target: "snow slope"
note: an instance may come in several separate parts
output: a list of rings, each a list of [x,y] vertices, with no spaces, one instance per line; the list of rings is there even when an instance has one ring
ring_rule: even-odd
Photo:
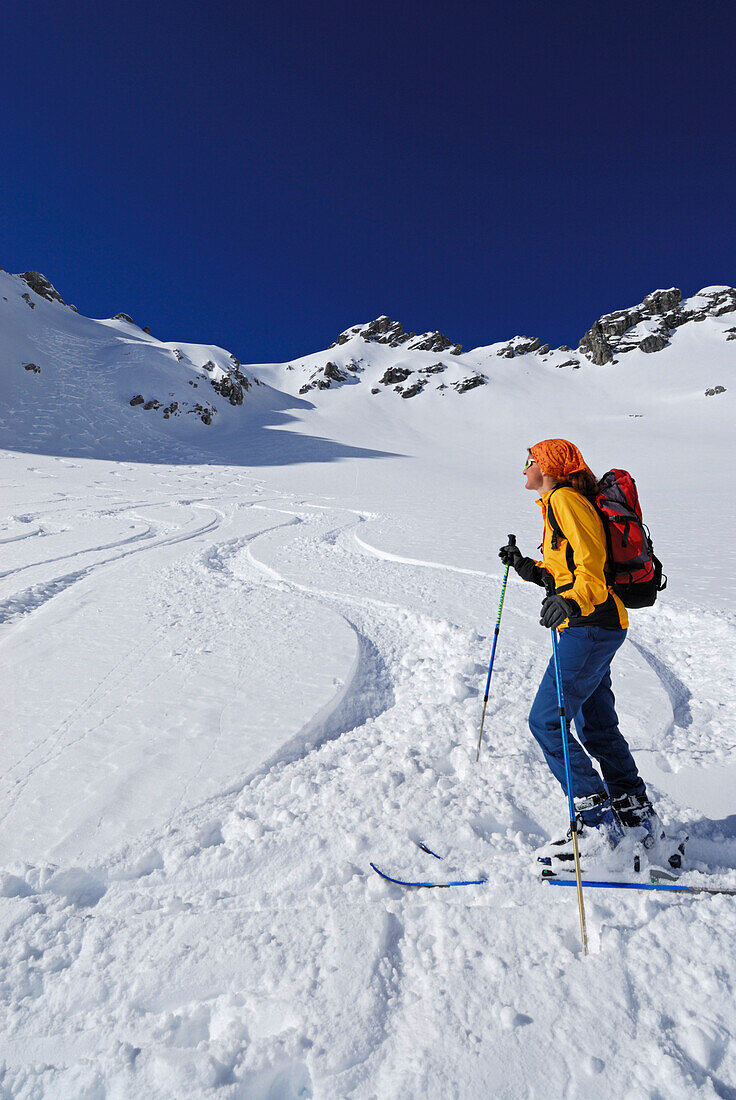
[[[734,313],[685,325],[653,356],[634,348],[615,363],[559,369],[537,352],[506,358],[496,345],[455,356],[351,340],[295,364],[241,368],[254,383],[237,407],[208,387],[219,412],[212,424],[127,405],[129,389],[179,395],[207,359],[233,368],[228,352],[180,345],[192,368],[143,335],[81,317],[58,302],[26,303],[16,277],[3,276],[3,500],[0,626],[4,732],[0,746],[1,1088],[7,1096],[458,1097],[727,1097],[735,1093],[736,909],[733,898],[590,892],[586,897],[592,955],[581,957],[574,891],[552,890],[535,879],[533,850],[564,823],[566,805],[530,739],[525,717],[548,656],[549,637],[537,626],[539,593],[511,578],[479,766],[473,758],[501,578],[496,549],[513,529],[526,553],[540,540],[538,512],[519,477],[527,444],[554,433],[576,438],[595,471],[622,464],[634,472],[670,586],[656,607],[637,613],[614,670],[622,724],[667,825],[691,834],[689,881],[736,885],[735,572],[726,470],[733,459]],[[489,885],[462,890],[405,892],[376,878],[368,862],[424,877],[438,868],[412,841],[420,838],[445,855],[450,869],[489,876]],[[410,400],[379,380],[407,356],[415,372],[442,359],[448,367]],[[330,361],[343,370],[362,352],[358,379],[298,393]],[[131,338],[140,370],[132,387],[122,373]],[[475,371],[489,380],[464,394],[451,386]],[[40,375],[21,367],[34,346]]]

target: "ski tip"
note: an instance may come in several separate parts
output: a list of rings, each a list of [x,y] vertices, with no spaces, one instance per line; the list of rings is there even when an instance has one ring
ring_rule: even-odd
[[[421,840],[415,839],[415,843],[420,850],[425,853],[441,861],[444,857],[435,852],[427,845]]]
[[[464,886],[480,885],[487,884],[488,878],[482,878],[470,880],[452,880],[443,882],[433,881],[419,881],[403,880],[392,877],[382,870],[371,861],[370,866],[380,877],[389,882],[403,887],[420,888],[444,888]]]

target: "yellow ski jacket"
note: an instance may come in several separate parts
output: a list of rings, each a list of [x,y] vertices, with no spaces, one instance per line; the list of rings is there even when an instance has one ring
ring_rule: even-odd
[[[567,486],[559,486],[544,494],[538,502],[544,515],[544,530],[542,548],[543,560],[536,563],[546,569],[554,579],[555,591],[574,603],[580,611],[563,622],[561,629],[571,626],[597,626],[613,629],[626,629],[629,624],[627,612],[622,602],[613,592],[606,580],[607,545],[603,522],[593,504],[579,492]]]

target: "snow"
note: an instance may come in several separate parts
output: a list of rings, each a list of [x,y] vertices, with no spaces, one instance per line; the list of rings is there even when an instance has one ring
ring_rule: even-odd
[[[539,512],[521,486],[526,446],[551,434],[574,438],[597,473],[617,464],[633,471],[669,586],[654,608],[638,612],[613,669],[621,722],[667,827],[691,835],[686,882],[736,885],[736,687],[736,560],[727,473],[736,457],[733,439],[736,345],[722,336],[734,314],[681,327],[660,353],[629,352],[616,364],[559,371],[569,352],[499,358],[496,344],[452,357],[354,341],[283,365],[244,366],[254,385],[236,409],[211,392],[219,413],[212,425],[129,408],[129,390],[152,379],[187,400],[188,380],[210,358],[227,373],[230,354],[213,346],[160,342],[123,322],[96,322],[38,298],[30,311],[19,281],[0,272],[2,343],[0,658],[3,685],[0,772],[0,1089],[13,1097],[490,1097],[724,1097],[736,1092],[733,1004],[736,991],[735,898],[589,890],[586,900],[591,955],[581,955],[575,890],[552,890],[537,881],[533,851],[565,824],[566,804],[530,738],[525,718],[549,654],[549,637],[538,625],[539,592],[510,577],[479,765],[474,752],[503,571],[495,553],[511,530],[527,554],[539,543]],[[465,394],[429,387],[413,399],[370,391],[388,367],[405,360],[415,370],[443,360],[448,383],[480,370],[489,383]],[[489,878],[489,885],[442,891],[404,891],[377,878],[371,860],[395,874],[434,875],[439,864],[416,848],[419,839],[444,855],[446,872]],[[297,395],[314,368],[363,358],[358,383]],[[41,365],[40,375],[22,370],[25,357]]]

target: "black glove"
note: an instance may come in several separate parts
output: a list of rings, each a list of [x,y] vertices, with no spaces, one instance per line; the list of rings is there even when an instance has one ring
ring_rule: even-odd
[[[545,569],[537,565],[533,559],[523,556],[518,547],[512,542],[499,549],[499,556],[503,564],[513,567],[519,576],[525,581],[535,583],[540,586],[544,587],[549,576]]]
[[[572,600],[567,600],[559,594],[553,594],[546,597],[542,604],[541,609],[540,625],[551,629],[559,627],[570,616],[580,614],[578,605]]]
[[[504,566],[510,566],[518,570],[518,564],[523,560],[523,556],[518,547],[514,544],[509,543],[500,548],[498,556],[499,556]]]

